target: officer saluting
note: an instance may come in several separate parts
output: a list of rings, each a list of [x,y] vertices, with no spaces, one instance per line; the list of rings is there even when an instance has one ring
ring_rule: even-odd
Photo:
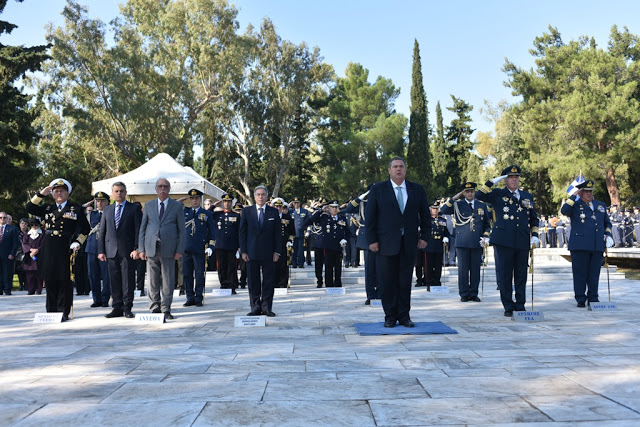
[[[70,251],[77,251],[86,239],[90,229],[82,206],[67,201],[73,186],[66,180],[59,178],[54,180],[39,193],[35,195],[27,205],[27,210],[30,214],[44,218],[45,228],[45,235],[38,259],[38,266],[42,276],[46,283],[46,312],[63,312],[62,321],[68,320],[73,300],[73,288],[70,278]],[[51,193],[56,203],[40,205],[38,204]]]
[[[606,211],[606,204],[593,199],[593,180],[588,180],[576,186],[579,190],[577,194],[569,198],[561,208],[561,213],[569,217],[572,225],[568,248],[571,252],[574,292],[578,307],[585,307],[586,302],[598,302],[598,284],[603,255],[605,247],[612,247],[614,242],[611,236],[611,229],[612,225]]]
[[[298,197],[294,197],[291,203],[293,207],[288,211],[294,222],[295,232],[295,236],[293,244],[293,252],[291,264],[293,268],[304,268],[304,240],[305,228],[303,227],[304,223],[310,214],[308,210],[300,207],[301,203],[300,199]]]
[[[492,204],[495,214],[495,218],[490,239],[495,248],[497,257],[497,271],[500,276],[498,280],[505,317],[512,317],[514,311],[525,311],[527,273],[529,248],[539,245],[538,232],[539,223],[532,194],[528,192],[519,190],[521,170],[516,164],[503,169],[501,176],[488,181],[477,191],[475,196],[479,200]],[[490,187],[506,178],[506,188],[499,189]],[[515,303],[513,299],[513,285],[515,285]]]
[[[185,246],[185,252],[182,260],[183,266],[182,270],[187,301],[182,305],[187,306],[195,305],[199,307],[203,305],[203,294],[205,286],[205,255],[212,256],[215,237],[214,225],[212,212],[202,208],[201,205],[203,192],[196,189],[191,189],[188,193],[192,207],[184,207],[186,233]],[[194,276],[195,278],[195,291],[194,288]]]
[[[317,210],[311,217],[312,222],[320,228],[321,235],[325,258],[325,277],[326,287],[342,287],[341,276],[341,263],[342,249],[346,244],[349,237],[349,231],[346,217],[342,214],[338,214],[339,200],[334,200],[329,205],[325,205],[322,209]]]
[[[289,213],[289,209],[281,198],[277,198],[273,200],[273,206],[279,210],[279,214],[281,226],[282,246],[281,244],[280,253],[283,254],[276,263],[275,270],[275,287],[280,288],[287,288],[289,281],[289,271],[287,267],[287,257],[283,255],[286,254],[288,249],[292,249],[294,246],[295,231],[296,233],[294,222]],[[292,256],[291,263],[295,263],[295,260]]]
[[[218,276],[221,289],[232,289],[232,293],[236,294],[237,282],[237,260],[236,255],[239,250],[239,235],[240,213],[232,210],[233,198],[230,194],[224,194],[221,199],[223,206],[223,211],[215,210],[213,217],[213,221],[215,229],[215,248]]]

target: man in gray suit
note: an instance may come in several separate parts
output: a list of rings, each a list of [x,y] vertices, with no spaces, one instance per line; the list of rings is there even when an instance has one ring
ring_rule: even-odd
[[[139,255],[141,259],[147,260],[147,272],[149,279],[149,290],[150,310],[154,313],[165,312],[165,319],[174,319],[170,312],[175,284],[175,261],[179,261],[185,250],[185,226],[183,210],[181,203],[169,198],[170,184],[166,178],[158,178],[155,188],[158,198],[146,203],[140,227],[138,247],[141,251]]]

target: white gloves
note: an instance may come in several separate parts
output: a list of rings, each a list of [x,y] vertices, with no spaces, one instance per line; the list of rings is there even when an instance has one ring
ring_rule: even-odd
[[[348,242],[344,239],[343,239],[339,241],[340,245],[340,246],[345,247],[347,243]]]
[[[310,236],[310,232],[308,231],[306,231],[304,235],[305,235],[306,239],[307,238]]]
[[[531,248],[539,247],[540,245],[540,241],[538,237],[532,235],[530,243],[531,244]]]
[[[361,201],[365,199],[364,198],[369,194],[369,191],[366,191],[366,192],[358,196],[358,197]]]
[[[236,259],[240,259],[240,254],[239,249],[236,253]]]
[[[78,242],[74,242],[70,245],[70,249],[74,251],[76,251],[80,248],[80,244]]]
[[[448,237],[444,237],[443,239],[443,243],[447,244],[449,243],[449,239]]]
[[[503,175],[492,179],[491,182],[494,184],[496,184],[501,181],[507,177],[507,175]]]
[[[205,253],[208,257],[212,256],[213,252],[211,248],[210,247],[206,248]]]
[[[481,237],[479,243],[482,248],[489,246],[489,238],[487,237]]]
[[[286,247],[288,248],[292,248],[293,247],[293,243],[289,241],[286,243]]]
[[[614,242],[611,236],[605,236],[606,247],[609,248],[613,247],[614,246]]]

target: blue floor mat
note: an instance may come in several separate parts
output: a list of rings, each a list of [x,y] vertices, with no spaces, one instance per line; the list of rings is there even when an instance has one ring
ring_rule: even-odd
[[[416,335],[439,334],[457,334],[457,331],[440,322],[415,322],[415,327],[409,328],[399,325],[397,325],[393,328],[384,328],[384,322],[378,322],[376,323],[355,323],[354,326],[359,335],[363,336],[386,335]]]

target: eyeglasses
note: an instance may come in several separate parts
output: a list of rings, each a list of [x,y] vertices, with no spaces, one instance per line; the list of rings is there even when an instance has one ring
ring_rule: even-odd
[[[170,188],[170,185],[157,185],[156,188]]]

